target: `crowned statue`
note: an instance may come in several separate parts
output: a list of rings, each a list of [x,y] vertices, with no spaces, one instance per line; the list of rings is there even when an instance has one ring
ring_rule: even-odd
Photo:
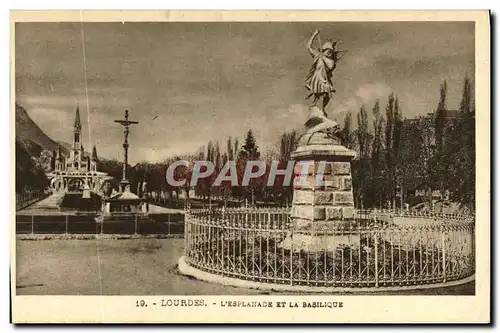
[[[310,92],[306,99],[314,98],[310,107],[311,113],[309,119],[305,125],[308,130],[308,133],[323,132],[332,137],[336,136],[340,128],[336,122],[327,118],[326,107],[336,91],[333,82],[333,73],[336,68],[338,62],[346,51],[342,50],[337,50],[338,41],[333,41],[330,39],[323,44],[319,41],[320,45],[319,49],[313,48],[313,44],[316,38],[319,40],[319,30],[316,30],[308,41],[307,48],[310,54],[313,58],[313,62],[308,73],[305,83],[305,86]]]
[[[290,157],[297,162],[294,172],[304,176],[303,181],[294,182],[292,209],[290,213],[293,229],[278,246],[293,252],[321,253],[336,251],[339,247],[352,246],[359,247],[361,243],[361,235],[346,235],[341,232],[337,233],[339,227],[343,230],[344,226],[351,225],[354,215],[354,200],[352,184],[351,161],[356,156],[356,152],[343,145],[339,124],[327,117],[326,108],[336,92],[333,78],[333,74],[342,55],[345,51],[337,50],[338,41],[328,40],[323,44],[319,38],[319,33],[317,29],[308,41],[307,48],[313,59],[312,64],[305,81],[305,86],[309,92],[308,98],[313,102],[309,105],[309,117],[305,124],[306,130],[299,138],[296,149],[290,153]],[[320,42],[317,50],[312,46],[316,39]]]

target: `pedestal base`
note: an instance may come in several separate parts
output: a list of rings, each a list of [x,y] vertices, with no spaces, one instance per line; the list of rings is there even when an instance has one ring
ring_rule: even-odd
[[[355,217],[351,170],[351,160],[356,156],[355,152],[339,144],[336,140],[321,132],[307,133],[300,138],[298,147],[292,154],[292,158],[296,159],[297,163],[294,172],[296,177],[291,215],[294,232],[287,237],[280,245],[281,248],[296,252],[300,251],[313,252],[332,252],[343,246],[349,246],[356,247],[360,245],[360,235],[350,232],[349,224],[353,222]]]

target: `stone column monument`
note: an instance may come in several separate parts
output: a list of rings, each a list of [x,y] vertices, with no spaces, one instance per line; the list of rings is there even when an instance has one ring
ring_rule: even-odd
[[[356,152],[341,145],[339,134],[339,124],[327,118],[325,108],[335,90],[331,80],[333,71],[339,58],[338,53],[346,51],[335,51],[336,43],[328,42],[321,46],[320,50],[315,50],[311,47],[313,39],[320,33],[316,31],[311,38],[308,45],[309,51],[313,57],[314,61],[306,81],[306,86],[311,92],[308,97],[314,96],[314,100],[310,108],[310,116],[305,125],[306,133],[301,136],[298,143],[298,147],[291,155],[292,159],[296,160],[293,202],[291,214],[292,224],[292,233],[280,244],[283,248],[295,251],[305,250],[309,252],[328,251],[334,250],[338,245],[352,243],[359,243],[359,236],[347,235],[335,232],[335,228],[354,219],[354,203],[351,172],[351,160],[356,156]]]

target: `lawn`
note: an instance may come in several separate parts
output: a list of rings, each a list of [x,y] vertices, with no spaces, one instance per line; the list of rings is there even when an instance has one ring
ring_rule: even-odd
[[[249,289],[229,287],[207,283],[182,276],[177,272],[176,265],[183,252],[183,239],[111,239],[69,240],[54,239],[50,240],[16,240],[16,267],[17,271],[16,282],[18,295],[179,295],[248,295],[269,294],[269,292]],[[474,282],[460,286],[420,291],[393,292],[389,294],[407,294],[474,295]]]

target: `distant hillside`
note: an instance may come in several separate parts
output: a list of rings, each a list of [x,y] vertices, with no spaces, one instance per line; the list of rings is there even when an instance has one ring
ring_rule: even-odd
[[[15,144],[15,157],[16,161],[15,165],[16,187],[16,193],[19,193],[27,189],[45,189],[48,183],[44,170],[30,154],[26,145],[16,137]]]
[[[61,147],[61,149],[69,151],[71,150],[72,146],[71,144],[63,141],[57,141],[57,142]]]
[[[22,143],[29,154],[33,157],[39,157],[44,149],[50,151],[58,149],[58,143],[53,140],[42,131],[30,117],[24,108],[16,103],[15,118],[15,127],[16,141],[22,142]],[[66,147],[62,146],[63,153],[67,154],[68,150]]]
[[[58,143],[45,134],[31,118],[25,109],[16,103],[15,116],[15,136],[16,184],[16,192],[21,192],[27,189],[35,189],[33,188],[44,189],[48,185],[48,181],[44,172],[50,170],[51,165],[50,156],[52,156],[52,151],[58,148]],[[63,145],[61,148],[64,153],[69,152]]]

